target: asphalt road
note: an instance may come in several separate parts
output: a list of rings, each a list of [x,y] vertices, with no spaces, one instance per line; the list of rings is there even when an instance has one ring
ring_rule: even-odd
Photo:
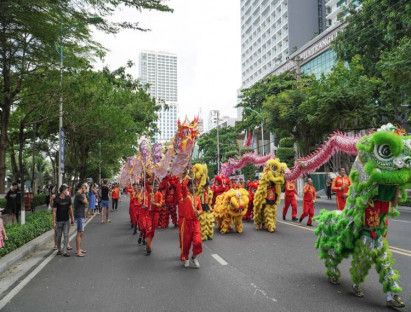
[[[176,228],[158,229],[153,244],[152,256],[146,256],[144,248],[137,245],[137,237],[132,235],[128,217],[128,201],[124,196],[118,211],[111,214],[111,224],[99,224],[99,218],[94,218],[85,229],[84,244],[87,254],[84,258],[56,256],[6,305],[2,311],[205,311],[386,311],[384,293],[373,268],[363,286],[367,295],[361,299],[352,296],[349,274],[350,260],[345,260],[340,267],[342,273],[341,286],[333,286],[326,281],[324,264],[318,258],[318,252],[313,247],[315,239],[312,229],[302,224],[282,220],[279,210],[277,231],[273,234],[255,230],[251,222],[244,223],[244,234],[215,234],[214,240],[203,243],[203,252],[199,257],[201,268],[197,270],[193,268],[185,269],[179,260],[178,232]],[[411,212],[405,212],[395,221],[390,221],[389,241],[398,250],[393,254],[396,261],[394,266],[402,274],[401,283],[404,290],[402,296],[408,306],[401,311],[411,311],[411,251],[410,236]],[[317,213],[320,208],[335,209],[334,202],[317,203]],[[223,265],[215,259],[217,255],[226,261],[228,265]]]

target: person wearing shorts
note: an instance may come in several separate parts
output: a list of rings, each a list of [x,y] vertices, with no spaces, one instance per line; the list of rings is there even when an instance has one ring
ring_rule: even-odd
[[[104,223],[104,212],[106,215],[106,221],[109,222],[110,222],[109,215],[109,189],[107,184],[107,180],[105,180],[103,181],[103,185],[101,188],[101,209],[102,207],[101,216],[101,223]]]
[[[86,250],[81,248],[85,222],[86,216],[86,208],[88,204],[87,197],[86,199],[87,185],[84,183],[79,183],[76,188],[76,194],[74,199],[75,207],[75,217],[77,229],[76,242],[76,253],[78,257],[84,257]]]

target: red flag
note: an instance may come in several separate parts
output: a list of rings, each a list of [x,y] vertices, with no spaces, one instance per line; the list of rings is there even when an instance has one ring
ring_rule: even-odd
[[[249,147],[251,142],[251,133],[248,133],[248,136],[246,146]]]

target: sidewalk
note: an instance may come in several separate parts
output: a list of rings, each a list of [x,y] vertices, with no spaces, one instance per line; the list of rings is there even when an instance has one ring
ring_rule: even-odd
[[[23,245],[18,248],[10,253],[1,258],[0,265],[0,276],[16,264],[21,261],[34,252],[42,246],[47,243],[52,243],[54,239],[54,228],[44,233],[38,237]],[[76,232],[76,226],[70,226],[69,237],[70,238],[72,234]],[[47,210],[46,204],[45,205],[37,207],[35,211]],[[56,251],[50,248],[50,252],[46,255],[49,255]],[[26,214],[31,214],[32,212],[26,210]]]

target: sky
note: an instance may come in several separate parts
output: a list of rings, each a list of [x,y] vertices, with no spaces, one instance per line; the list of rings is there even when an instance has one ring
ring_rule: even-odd
[[[125,9],[117,11],[111,19],[116,20],[138,21],[140,27],[152,29],[146,32],[124,30],[114,36],[94,31],[94,39],[101,43],[109,50],[103,62],[96,63],[96,68],[100,69],[104,66],[114,69],[125,65],[128,60],[132,60],[136,64],[129,73],[138,79],[138,53],[143,50],[164,51],[175,53],[178,59],[178,92],[179,116],[182,120],[186,115],[191,119],[201,111],[206,126],[209,112],[214,109],[219,109],[222,116],[236,117],[237,90],[241,87],[241,48],[240,15],[240,0],[171,0],[164,2],[175,11],[171,13],[153,11],[138,12]]]

